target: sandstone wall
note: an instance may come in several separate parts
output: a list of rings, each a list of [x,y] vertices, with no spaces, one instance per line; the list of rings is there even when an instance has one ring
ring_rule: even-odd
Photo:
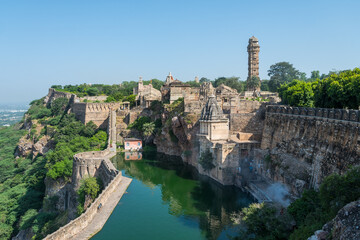
[[[269,104],[255,101],[240,101],[240,104],[236,108],[236,110],[232,110],[229,116],[230,124],[230,131],[233,133],[241,132],[246,133],[253,133],[254,135],[253,140],[261,141],[261,138],[264,126],[265,115],[266,107]]]
[[[92,121],[100,128],[106,129],[107,125],[107,121],[109,114],[111,110],[119,109],[120,107],[120,103],[89,103],[77,102],[72,105],[72,112],[75,114],[76,118],[83,122],[85,124],[91,121]]]
[[[300,108],[280,106],[267,106],[266,118],[261,145],[262,150],[259,150],[259,154],[257,158],[259,165],[267,165],[267,169],[261,170],[265,176],[272,178],[274,180],[283,182],[291,186],[292,190],[299,194],[301,190],[295,188],[312,187],[318,188],[323,178],[334,172],[341,174],[345,172],[350,166],[355,166],[360,164],[360,132],[359,111],[355,110],[330,109],[310,108]],[[261,161],[266,157],[267,161]]]

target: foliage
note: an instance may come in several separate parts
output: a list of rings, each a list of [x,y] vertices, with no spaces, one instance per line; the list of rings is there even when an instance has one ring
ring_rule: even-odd
[[[0,214],[0,239],[8,239],[13,235],[23,226],[27,219],[31,217],[34,213],[26,213],[30,209],[34,209],[35,211],[41,208],[41,204],[44,194],[45,189],[44,180],[46,172],[44,167],[45,163],[45,159],[42,157],[38,157],[32,160],[31,158],[21,158],[15,159],[13,154],[14,154],[18,140],[25,132],[22,130],[17,130],[14,126],[0,129]]]
[[[153,87],[154,88],[158,90],[160,90],[163,85],[164,85],[164,81],[163,81],[156,79],[150,79],[152,80],[144,81],[143,80],[143,84],[146,85],[147,85],[151,83]]]
[[[153,122],[149,122],[151,123],[144,123],[142,128],[143,132],[143,134],[145,137],[149,137],[154,133],[155,129],[155,123]]]
[[[45,107],[43,103],[43,99],[39,99],[39,100],[32,101],[30,104],[30,107],[27,112],[31,119],[42,119],[42,118],[51,116],[52,114],[51,110]]]
[[[317,81],[316,87],[314,91],[314,98],[315,106],[319,107],[330,108],[343,108],[358,109],[360,105],[360,68],[356,68],[353,70],[344,71],[337,74],[333,74],[326,78],[322,80]]]
[[[134,95],[130,95],[126,97],[122,100],[125,101],[131,102],[130,103],[130,107],[131,107],[135,106],[135,102],[136,96]]]
[[[306,80],[301,77],[305,75],[303,74],[293,67],[293,65],[287,62],[280,62],[273,65],[271,65],[269,70],[268,71],[268,76],[270,76],[269,87],[270,91],[276,92],[281,85],[281,84],[285,84],[290,82],[294,80],[295,79],[299,79]]]
[[[78,207],[78,213],[79,215],[83,212],[84,208],[83,208],[85,201],[86,196],[88,196],[93,200],[98,196],[100,192],[103,188],[103,184],[100,178],[92,177],[88,177],[81,180],[79,190],[77,191],[79,204]]]
[[[184,83],[187,84],[191,86],[192,87],[200,87],[201,83],[199,81],[199,83],[195,81],[188,81]]]
[[[261,84],[260,89],[262,91],[270,91],[269,84],[269,80],[261,80]]]
[[[61,97],[63,98],[58,98],[54,100],[51,104],[51,108],[50,108],[52,115],[52,116],[56,116],[64,113],[65,110],[68,104],[69,100],[66,98]]]
[[[337,74],[334,73],[328,77],[321,80],[317,80],[313,82],[308,82],[297,80],[287,84],[282,85],[279,89],[280,96],[285,103],[294,106],[318,107],[325,108],[340,108],[359,109],[360,103],[360,68],[355,68],[354,70],[342,71]]]
[[[215,88],[223,84],[227,86],[237,90],[239,93],[243,91],[244,91],[246,82],[241,82],[239,79],[239,77],[230,77],[228,78],[224,77],[220,77],[216,79],[215,80],[213,84]]]
[[[146,123],[150,123],[151,121],[151,119],[150,118],[146,116],[142,116],[142,117],[137,118],[134,122],[128,125],[129,130],[130,129],[134,129],[140,131],[144,130],[143,129],[143,125]]]
[[[290,221],[290,217],[285,213],[277,215],[277,209],[273,206],[263,203],[252,203],[249,207],[242,209],[241,214],[241,218],[242,222],[246,224],[247,228],[241,235],[245,235],[236,239],[246,239],[246,236],[256,236],[252,239],[266,240],[281,239],[287,239],[289,234],[289,230],[291,226],[289,225]]]
[[[315,86],[315,84],[308,82],[297,80],[295,80],[287,84],[281,85],[281,87],[277,90],[279,91],[279,95],[284,103],[293,106],[309,107],[313,107],[314,105],[314,99],[313,101],[314,95],[313,89]]]
[[[320,229],[325,223],[334,218],[340,209],[347,204],[360,198],[360,167],[357,167],[350,170],[344,175],[333,174],[325,178],[320,187],[320,191],[318,192],[311,190],[304,192],[302,197],[293,202],[288,208],[289,213],[293,216],[296,221],[298,228],[290,235],[290,239],[295,240],[306,239],[314,233],[314,231]]]
[[[260,85],[260,79],[256,76],[252,76],[248,81],[247,79],[246,86],[247,90],[252,91],[256,90]]]
[[[203,153],[202,151],[199,161],[199,163],[205,171],[208,171],[214,168],[216,166],[213,163],[213,161],[214,159],[212,154],[209,149],[206,149]]]

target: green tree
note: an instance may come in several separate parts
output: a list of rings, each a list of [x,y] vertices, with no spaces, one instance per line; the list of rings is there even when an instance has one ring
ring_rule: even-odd
[[[57,116],[58,115],[63,114],[68,104],[69,100],[66,98],[61,97],[54,100],[51,104],[51,109],[50,107],[53,116]]]
[[[291,82],[292,83],[281,85],[281,87],[277,90],[279,91],[279,95],[284,103],[292,106],[313,107],[314,105],[314,95],[313,88],[314,84],[310,82],[306,82],[298,80],[295,80]]]
[[[94,87],[92,87],[87,90],[87,94],[90,96],[95,96],[99,94],[99,92],[98,88]]]
[[[150,122],[148,123],[144,123],[142,128],[143,132],[143,135],[147,138],[149,138],[154,132],[155,128],[155,124],[154,122]]]
[[[240,81],[239,79],[241,78],[237,77],[232,77],[228,78],[224,77],[220,77],[216,79],[215,79],[214,83],[214,87],[217,87],[223,84],[227,86],[237,90],[239,93],[243,91],[244,91],[245,83]]]
[[[288,83],[295,79],[300,79],[305,76],[303,74],[293,67],[293,65],[287,62],[280,62],[273,65],[271,65],[269,70],[268,71],[268,76],[270,76],[269,87],[270,91],[276,92],[281,85],[281,84]]]
[[[269,80],[264,79],[266,80],[261,80],[261,86],[260,87],[261,91],[270,91],[269,86]]]
[[[210,150],[208,149],[206,149],[203,153],[202,151],[199,161],[199,163],[205,171],[208,171],[214,168],[215,166],[213,162],[214,159],[212,154]]]

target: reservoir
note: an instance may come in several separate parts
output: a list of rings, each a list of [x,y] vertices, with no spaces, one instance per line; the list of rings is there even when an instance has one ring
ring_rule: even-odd
[[[133,240],[154,239],[158,240],[209,239],[228,239],[232,236],[236,235],[237,229],[231,222],[232,214],[249,205],[253,201],[250,195],[233,186],[223,186],[209,178],[198,174],[195,168],[182,162],[180,158],[170,157],[159,153],[147,154],[145,152],[142,160],[125,160],[123,152],[112,159],[114,166],[126,176],[134,179],[101,231],[92,238],[92,240],[117,239]]]

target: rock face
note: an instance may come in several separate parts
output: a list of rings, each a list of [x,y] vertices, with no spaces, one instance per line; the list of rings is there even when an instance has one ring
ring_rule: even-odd
[[[307,240],[323,240],[327,239],[340,240],[356,240],[360,239],[360,200],[349,203],[341,209],[333,220],[323,226],[322,230],[315,231],[317,232]]]
[[[194,165],[197,163],[196,159],[198,147],[197,146],[196,135],[199,131],[199,124],[197,123],[200,116],[192,116],[195,118],[189,123],[181,116],[176,116],[171,119],[171,126],[165,126],[162,130],[160,134],[158,134],[154,140],[154,142],[157,146],[157,151],[168,155],[177,156],[181,156],[185,162]],[[164,125],[168,116],[164,115],[163,114],[162,119]]]

